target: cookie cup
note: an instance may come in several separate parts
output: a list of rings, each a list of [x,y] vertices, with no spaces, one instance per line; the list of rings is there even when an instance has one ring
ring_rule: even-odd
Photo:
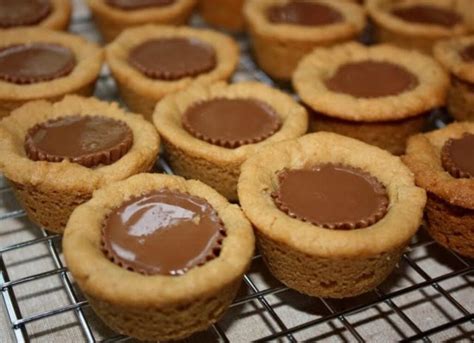
[[[470,11],[474,11],[474,3],[468,3],[464,0],[406,0],[402,1],[390,0],[367,0],[365,5],[369,15],[374,23],[376,40],[380,42],[393,44],[408,49],[416,49],[424,53],[431,55],[433,46],[438,40],[461,35],[468,33],[470,29],[472,18],[465,15]],[[425,5],[444,8],[451,10],[459,14],[463,19],[463,21],[451,27],[445,27],[438,25],[432,25],[420,23],[414,23],[405,21],[390,13],[394,8],[414,6],[412,5]]]
[[[39,27],[55,30],[67,30],[70,22],[71,15],[72,9],[72,5],[70,0],[50,0],[51,5],[52,9],[48,16],[34,26],[41,26]]]
[[[155,174],[141,174],[107,186],[95,192],[92,199],[75,210],[68,223],[63,240],[63,250],[69,269],[94,310],[105,323],[115,331],[143,340],[159,341],[184,338],[195,332],[204,330],[219,319],[235,297],[243,275],[250,264],[254,249],[254,238],[251,226],[237,205],[231,205],[224,198],[211,188],[198,181],[193,180],[187,181],[180,177]],[[226,229],[227,235],[223,242],[219,256],[201,266],[194,267],[181,276],[153,275],[145,275],[125,269],[108,260],[102,250],[101,241],[101,231],[105,219],[110,212],[129,198],[161,188],[166,188],[186,193],[203,198],[216,210]]]
[[[172,27],[147,25],[142,27],[129,29],[124,32],[111,44],[106,49],[107,62],[118,85],[121,97],[132,111],[143,114],[150,120],[156,103],[166,95],[183,89],[194,82],[211,83],[221,80],[226,80],[233,74],[238,62],[239,50],[237,45],[233,39],[225,35],[215,31],[182,27],[176,28]],[[207,73],[203,73],[195,77],[186,77],[172,81],[153,79],[146,76],[128,62],[128,55],[133,48],[150,39],[169,38],[177,38],[177,37],[197,39],[213,47],[216,55],[216,66]]]
[[[380,149],[350,138],[331,133],[313,133],[297,139],[279,143],[263,148],[244,163],[238,186],[239,197],[242,208],[256,230],[257,242],[266,264],[274,276],[290,288],[312,296],[339,298],[354,296],[369,291],[381,283],[393,270],[410,239],[414,235],[421,223],[426,196],[423,190],[415,186],[413,176],[398,158]],[[295,219],[278,209],[271,195],[278,187],[278,173],[286,168],[293,169],[303,168],[326,163],[341,164],[362,169],[378,179],[386,188],[389,199],[388,211],[384,217],[374,224],[365,228],[350,230],[331,230]]]
[[[474,62],[468,62],[463,59],[460,54],[467,47],[474,44],[474,36],[467,36],[438,42],[434,48],[434,56],[451,74],[451,86],[448,97],[448,102],[447,106],[450,113],[456,120],[461,120],[474,121]]]
[[[0,31],[0,49],[13,45],[35,43],[46,43],[57,44],[70,49],[74,53],[76,61],[76,65],[70,74],[65,76],[48,81],[29,84],[17,84],[0,80],[0,118],[8,115],[13,110],[30,101],[42,99],[54,102],[60,100],[67,94],[76,94],[85,96],[89,96],[93,93],[96,81],[99,75],[103,59],[103,52],[98,46],[76,35],[69,34],[40,28],[21,28],[8,30]]]
[[[342,21],[327,25],[319,26],[305,26],[285,24],[273,24],[267,18],[266,13],[269,7],[277,5],[284,5],[290,0],[250,0],[245,3],[244,12],[256,59],[259,65],[267,74],[276,79],[289,80],[300,59],[316,47],[333,45],[356,38],[361,32],[365,25],[365,16],[363,8],[357,4],[346,1],[318,0],[318,2],[337,10],[343,17]]]
[[[467,257],[474,258],[474,180],[470,178],[455,178],[443,168],[441,160],[441,151],[446,141],[452,138],[461,138],[465,132],[474,134],[474,123],[453,123],[442,129],[428,133],[414,136],[409,140],[406,154],[403,158],[404,162],[415,173],[416,183],[428,192],[428,200],[426,210],[428,222],[427,230],[438,243]]]
[[[184,25],[188,20],[196,3],[196,0],[176,0],[173,4],[166,6],[150,7],[146,7],[142,9],[128,10],[121,9],[107,4],[105,0],[87,0],[88,5],[92,12],[94,20],[104,40],[107,42],[114,40],[122,31],[128,28],[148,24],[177,25]]]
[[[416,51],[410,51],[387,45],[379,45],[371,47],[366,47],[357,43],[348,43],[337,47],[316,49],[303,58],[293,76],[292,82],[296,91],[304,103],[308,105],[316,113],[312,118],[312,129],[318,131],[327,130],[359,139],[365,142],[385,149],[395,154],[400,154],[404,152],[407,138],[416,133],[420,132],[425,126],[430,111],[445,104],[447,91],[449,86],[449,77],[443,69],[435,60]],[[347,63],[361,62],[366,60],[392,63],[405,69],[418,78],[418,85],[412,89],[396,95],[372,98],[362,98],[343,93],[335,92],[327,88],[325,80],[330,78],[341,66]]]
[[[304,108],[296,103],[292,98],[282,92],[260,83],[254,82],[244,82],[236,84],[228,85],[224,83],[218,83],[210,86],[196,85],[176,94],[169,95],[158,104],[153,117],[153,121],[163,140],[165,154],[174,172],[187,178],[197,179],[211,186],[231,201],[237,201],[237,184],[240,173],[241,164],[262,146],[284,140],[299,137],[307,132],[307,114]],[[258,143],[243,145],[234,149],[226,148],[206,142],[195,137],[183,128],[182,121],[182,115],[193,104],[215,98],[231,98],[254,99],[259,100],[271,106],[278,115],[281,121],[281,127],[275,134]]]
[[[67,96],[61,101],[53,104],[45,101],[39,101],[31,102],[14,111],[0,122],[0,169],[12,185],[17,198],[31,220],[38,225],[52,232],[62,233],[72,211],[80,204],[90,199],[93,191],[111,182],[124,179],[132,175],[150,170],[154,164],[159,148],[159,138],[153,126],[144,120],[139,115],[127,114],[114,103],[107,103],[91,98],[84,98],[76,96]],[[27,131],[35,125],[52,119],[72,115],[96,115],[112,118],[127,123],[133,134],[133,144],[129,151],[115,163],[89,168],[65,160],[61,162],[34,161],[29,159],[25,153],[24,142]]]
[[[206,22],[210,25],[233,32],[241,32],[244,28],[243,8],[244,0],[199,0],[199,12]]]

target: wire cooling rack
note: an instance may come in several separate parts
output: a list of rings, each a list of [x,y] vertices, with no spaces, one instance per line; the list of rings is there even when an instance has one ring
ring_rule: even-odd
[[[474,261],[462,257],[435,244],[421,228],[389,279],[372,292],[351,299],[335,300],[307,297],[287,288],[271,276],[263,264],[262,257],[256,255],[249,271],[245,276],[237,298],[222,319],[205,332],[193,335],[185,342],[227,342],[270,341],[285,342],[314,341],[340,342],[439,341],[474,341]],[[75,284],[64,263],[61,248],[61,236],[49,233],[31,223],[15,199],[11,189],[4,178],[0,176],[0,292],[3,302],[0,306],[0,342],[117,342],[133,340],[110,331],[96,316]],[[238,37],[243,54],[234,81],[253,79],[277,86],[263,73],[256,68],[249,55],[248,42],[242,37]],[[98,37],[89,14],[81,2],[77,0],[71,30],[95,41]],[[118,100],[117,91],[108,71],[104,69],[97,85],[96,96],[106,100]],[[159,159],[156,164],[156,172],[173,173],[166,161]],[[197,17],[193,25],[203,25]]]

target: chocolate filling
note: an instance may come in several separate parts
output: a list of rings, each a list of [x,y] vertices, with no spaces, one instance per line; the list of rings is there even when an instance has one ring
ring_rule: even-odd
[[[111,6],[114,7],[125,10],[129,10],[140,9],[150,7],[158,7],[167,6],[173,4],[176,0],[106,0],[106,3]]]
[[[463,60],[464,61],[469,63],[474,62],[474,44],[472,44],[468,46],[463,50],[462,50],[460,54]]]
[[[342,21],[344,17],[338,11],[331,7],[320,3],[313,3],[306,1],[292,1],[284,5],[279,6],[279,5],[268,8],[267,13],[267,17],[270,22],[277,24],[289,24],[307,26],[317,26],[328,25]]]
[[[105,165],[112,164],[126,154],[133,144],[133,133],[126,123],[111,118],[98,116],[84,116],[74,115],[51,120],[37,125],[28,130],[25,139],[24,147],[27,155],[31,160],[38,161],[60,162],[66,159],[87,167],[93,167],[101,164]]]
[[[474,177],[474,134],[469,133],[465,133],[460,139],[449,139],[444,145],[441,152],[441,159],[443,168],[456,178],[470,178]]]
[[[215,209],[203,198],[167,189],[160,189],[131,199],[125,202],[109,214],[103,225],[102,240],[104,253],[114,263],[124,268],[147,275],[159,274],[166,275],[182,275],[190,269],[203,264],[219,256],[223,240],[226,235],[226,230]]]
[[[12,45],[0,50],[0,79],[11,83],[20,84],[29,84],[47,81],[59,78],[70,74],[76,64],[74,53],[68,48],[60,45],[47,43],[30,43],[32,44]]]
[[[444,27],[452,27],[461,22],[462,18],[459,14],[452,10],[445,8],[435,6],[423,5],[415,5],[408,7],[396,8],[392,10],[392,14],[401,19],[408,22],[414,23],[443,26]]]
[[[419,85],[418,78],[412,73],[402,66],[389,62],[367,60],[363,61],[347,63],[340,66],[332,76],[325,80],[325,84],[328,89],[334,92],[347,94],[359,98],[373,98],[397,95],[413,89]]]
[[[272,195],[278,208],[294,218],[330,229],[347,230],[368,227],[383,218],[387,212],[389,200],[385,187],[374,177],[360,169],[342,165],[323,164],[307,169],[286,169],[278,174],[279,187]]]
[[[130,53],[129,58],[130,63],[144,74],[150,78],[164,80],[176,80],[185,77],[193,77],[211,70],[216,66],[216,54],[212,46],[195,38],[163,38],[159,39],[148,40],[134,48]]]
[[[51,13],[52,7],[49,0],[0,0],[0,28],[8,28],[12,27],[34,25],[40,22],[44,19]]]
[[[212,144],[228,148],[236,148],[243,145],[256,143],[264,140],[274,134],[281,127],[281,120],[275,111],[267,104],[259,100],[251,99],[235,99],[217,98],[210,100],[198,103],[187,109],[183,115],[182,120],[183,127],[195,137]]]

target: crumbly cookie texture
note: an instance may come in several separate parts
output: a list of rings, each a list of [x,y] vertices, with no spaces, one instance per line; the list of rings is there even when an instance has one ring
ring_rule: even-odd
[[[413,175],[398,158],[385,151],[353,139],[330,133],[316,133],[304,136],[298,139],[278,143],[261,149],[243,164],[238,186],[240,203],[245,213],[255,227],[259,247],[270,270],[278,279],[288,286],[308,295],[339,298],[357,295],[366,292],[380,284],[394,268],[401,254],[421,223],[426,197],[424,190],[415,186]],[[278,187],[277,173],[285,168],[294,169],[302,168],[325,163],[334,163],[359,168],[375,177],[385,186],[389,199],[388,213],[375,224],[362,229],[348,230],[330,230],[295,219],[278,209],[274,203],[271,195]]]
[[[240,165],[258,149],[262,146],[284,140],[298,137],[306,133],[308,122],[307,114],[304,108],[296,103],[292,98],[282,92],[260,83],[254,82],[243,82],[236,84],[228,85],[224,83],[218,83],[210,86],[198,85],[188,88],[184,91],[165,97],[157,106],[153,117],[153,121],[163,139],[166,155],[173,169],[178,175],[203,181],[217,190],[227,198],[233,201],[237,200],[237,183],[240,173]],[[282,123],[280,129],[274,134],[265,140],[255,144],[244,145],[234,149],[230,149],[211,144],[194,137],[183,128],[181,118],[186,109],[197,102],[208,100],[215,98],[231,98],[256,99],[268,104],[276,111]]]
[[[454,36],[464,35],[469,32],[474,23],[474,17],[468,13],[474,11],[474,4],[468,0],[405,0],[401,1],[389,0],[367,0],[365,5],[369,15],[376,25],[376,34],[378,41],[397,45],[404,48],[417,49],[427,54],[431,55],[433,46],[438,40]],[[447,27],[436,25],[430,25],[419,23],[414,23],[405,21],[391,13],[392,8],[400,8],[413,6],[414,5],[425,5],[449,9],[461,15],[462,21],[451,27]]]
[[[455,178],[443,168],[441,160],[441,150],[447,140],[461,138],[464,133],[474,133],[474,123],[463,122],[461,123],[454,123],[442,129],[427,133],[414,136],[409,140],[406,154],[403,158],[404,163],[415,173],[416,183],[427,191],[429,196],[427,211],[429,225],[428,230],[433,238],[445,246],[467,256],[474,257],[474,234],[473,230],[474,216],[474,180],[470,178]]]
[[[92,12],[94,20],[106,42],[111,42],[123,31],[130,28],[147,24],[176,25],[185,25],[189,18],[196,4],[196,0],[177,0],[172,4],[167,6],[151,7],[147,7],[142,9],[126,10],[108,5],[105,0],[87,0],[88,5]]]
[[[149,171],[154,164],[159,150],[159,138],[153,126],[144,120],[139,115],[127,114],[114,103],[107,103],[91,98],[84,98],[77,96],[67,96],[61,101],[53,104],[45,101],[39,101],[31,102],[14,111],[0,122],[0,169],[11,183],[19,201],[25,209],[30,219],[37,224],[51,231],[61,233],[64,229],[69,216],[75,207],[87,200],[92,196],[93,191],[113,181],[121,180],[138,173]],[[89,168],[65,160],[60,162],[33,161],[27,157],[24,148],[24,141],[27,131],[37,124],[68,115],[100,115],[125,122],[132,130],[134,142],[127,154],[113,164]]]
[[[436,61],[429,57],[415,51],[409,51],[387,45],[379,45],[371,47],[367,47],[357,43],[348,43],[343,45],[330,48],[318,48],[303,58],[295,72],[292,79],[293,85],[301,99],[314,110],[332,117],[359,122],[369,122],[392,121],[416,116],[445,104],[447,91],[449,86],[449,77]],[[358,98],[347,94],[334,92],[328,89],[324,81],[332,76],[341,65],[352,62],[365,61],[368,60],[387,62],[401,66],[418,78],[418,85],[412,89],[396,95],[373,98]]]
[[[316,47],[333,45],[353,39],[362,31],[365,25],[365,14],[363,8],[356,4],[345,1],[323,0],[317,2],[335,9],[343,16],[343,20],[329,25],[311,27],[286,24],[272,24],[267,18],[266,12],[270,6],[287,4],[289,0],[252,0],[246,2],[244,6],[244,13],[258,64],[264,71],[274,78],[278,79],[289,80],[300,59]]]
[[[81,37],[75,35],[39,28],[20,28],[0,31],[0,49],[6,47],[13,45],[33,43],[47,43],[58,44],[72,50],[76,60],[76,65],[71,73],[66,76],[49,81],[23,85],[7,82],[0,79],[0,118],[9,114],[13,110],[30,101],[44,99],[52,102],[61,100],[67,94],[76,94],[86,96],[92,95],[96,80],[99,75],[103,59],[103,52],[96,44],[92,43]]]
[[[214,31],[184,27],[176,27],[147,25],[137,28],[129,29],[122,33],[119,38],[107,47],[106,57],[114,78],[118,84],[121,95],[128,107],[135,112],[143,114],[150,119],[157,102],[167,94],[181,90],[189,86],[194,82],[207,84],[230,78],[238,63],[239,49],[236,42],[231,38],[223,34]],[[211,70],[196,77],[185,77],[174,81],[158,80],[149,78],[127,62],[130,50],[147,40],[160,38],[194,38],[208,44],[214,48],[216,56],[216,66]]]
[[[204,330],[219,319],[235,297],[243,275],[250,264],[254,249],[254,237],[251,226],[237,205],[229,204],[222,196],[205,184],[194,180],[187,181],[180,177],[157,174],[142,174],[107,186],[95,192],[92,199],[75,210],[68,223],[63,240],[63,249],[67,264],[77,283],[88,299],[92,307],[102,320],[115,331],[143,340],[158,341],[184,338],[195,332]],[[101,240],[101,231],[104,220],[109,212],[131,197],[149,192],[161,188],[167,188],[204,198],[217,212],[226,228],[227,237],[223,240],[222,249],[218,257],[202,265],[191,269],[181,276],[158,275],[145,275],[130,271],[109,261],[102,251]]]

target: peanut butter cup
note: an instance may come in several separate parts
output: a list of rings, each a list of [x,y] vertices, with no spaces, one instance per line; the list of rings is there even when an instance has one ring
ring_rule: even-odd
[[[40,22],[50,14],[52,7],[49,0],[0,0],[0,27],[7,28],[18,26],[34,25]]]
[[[152,7],[156,7],[167,6],[172,4],[177,0],[106,0],[106,3],[111,6],[126,10],[132,10],[145,8]]]
[[[184,77],[194,77],[202,73],[208,72],[214,68],[216,64],[216,59],[215,52],[212,46],[198,39],[192,38],[164,38],[146,41],[131,50],[129,57],[129,62],[147,76],[154,79],[165,80],[177,80]]]
[[[405,21],[413,23],[418,23],[432,25],[438,25],[447,27],[451,27],[457,24],[462,21],[462,17],[454,11],[449,9],[436,6],[421,5],[416,5],[392,9],[392,14],[400,18]]]
[[[312,2],[297,0],[293,0],[284,5],[278,5],[268,8],[267,13],[269,21],[274,23],[310,26],[329,25],[343,20],[343,16],[335,9],[322,3]]]
[[[124,268],[148,275],[182,275],[195,266],[201,266],[205,263],[219,256],[223,240],[226,234],[222,222],[216,212],[206,200],[195,196],[166,189],[161,189],[130,199],[111,212],[104,223],[102,240],[105,253],[113,262]]]
[[[327,132],[320,132],[265,146],[254,153],[242,166],[238,186],[240,205],[254,227],[260,252],[271,273],[287,286],[307,295],[322,297],[341,298],[355,296],[371,290],[379,285],[391,272],[398,262],[404,249],[418,228],[422,220],[426,196],[423,190],[415,186],[413,176],[401,160],[387,152],[354,139]]]
[[[406,154],[402,159],[415,175],[416,183],[427,191],[428,199],[426,207],[427,231],[438,243],[467,257],[474,258],[474,164],[473,160],[474,152],[474,123],[466,122],[460,122],[451,124],[441,129],[427,133],[415,135],[409,140]]]
[[[244,12],[248,25],[248,30],[251,37],[256,59],[259,65],[267,74],[276,79],[289,80],[300,59],[318,46],[330,46],[354,39],[361,33],[365,25],[365,12],[360,5],[348,1],[334,0],[315,0],[311,1],[293,0],[248,0],[244,6]]]
[[[243,145],[257,143],[264,140],[275,133],[281,125],[281,120],[273,109],[267,104],[261,101],[253,99],[229,99],[222,98],[218,99],[213,99],[195,104],[183,113],[183,127],[194,136],[207,142],[213,144],[228,148],[236,148]]]
[[[78,285],[99,317],[113,330],[140,340],[158,342],[180,340],[196,332],[205,330],[220,319],[234,298],[253,257],[254,239],[252,227],[238,206],[232,204],[210,187],[198,181],[168,175],[143,173],[104,187],[94,193],[92,199],[75,210],[68,223],[63,240],[63,250],[67,265]]]
[[[340,230],[346,230],[362,228],[372,225],[382,218],[387,212],[388,198],[385,188],[377,179],[362,170],[348,166],[340,165],[325,164],[303,169],[288,169],[278,173],[279,187],[272,195],[277,206],[283,211],[292,217],[326,228]]]
[[[47,81],[59,78],[70,74],[76,65],[74,53],[69,48],[56,44],[37,43],[9,46],[0,50],[0,78],[8,82],[19,84],[28,84]]]
[[[94,167],[101,164],[106,165],[112,164],[128,152],[133,143],[133,135],[129,127],[123,122],[114,119],[97,116],[68,116],[40,123],[28,130],[25,139],[25,150],[28,157],[35,161],[61,162],[65,159],[89,167]]]

